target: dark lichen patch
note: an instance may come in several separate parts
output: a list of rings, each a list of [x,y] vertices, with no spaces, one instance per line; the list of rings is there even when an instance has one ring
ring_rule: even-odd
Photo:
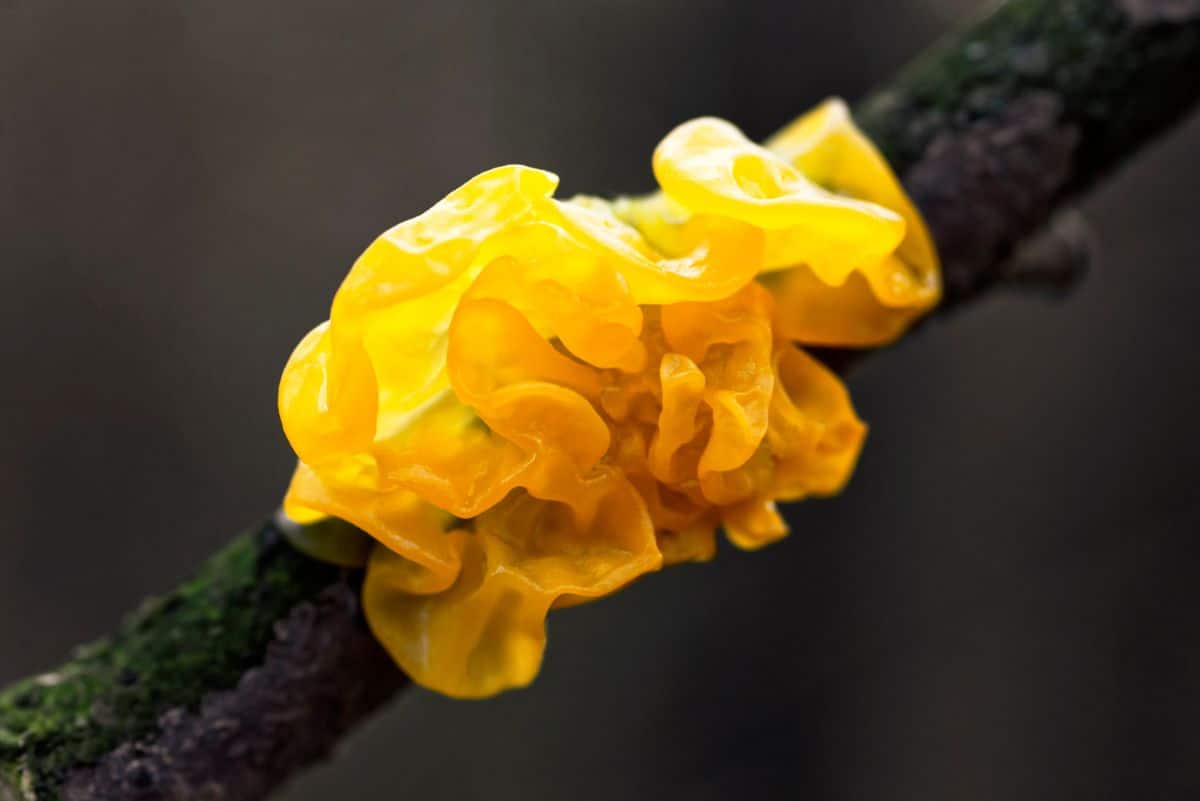
[[[307,558],[291,547],[270,523],[240,537],[206,563],[197,575],[169,594],[144,603],[113,636],[77,649],[69,662],[58,669],[23,681],[0,692],[0,779],[30,798],[55,799],[64,777],[72,768],[96,761],[122,743],[142,738],[155,730],[159,716],[171,708],[196,709],[206,693],[234,686],[243,674],[261,661],[276,622],[298,603],[315,597],[341,575],[339,569]]]

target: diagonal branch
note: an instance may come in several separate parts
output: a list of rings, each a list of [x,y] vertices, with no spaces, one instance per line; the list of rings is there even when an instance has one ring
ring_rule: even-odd
[[[312,561],[289,546],[271,521],[211,558],[192,579],[137,611],[109,638],[79,649],[66,665],[0,691],[0,800],[94,799],[115,801],[217,798],[233,801],[261,799],[304,766],[326,756],[342,735],[408,683],[368,633],[356,603],[361,574]],[[1200,0],[1012,0],[984,20],[938,44],[857,108],[856,117],[896,168],[930,224],[944,263],[947,291],[940,313],[957,310],[1013,274],[1006,264],[1020,243],[1049,221],[1053,213],[1190,110],[1200,90]],[[843,370],[860,354],[828,354]],[[1070,258],[1075,244],[1058,244]]]

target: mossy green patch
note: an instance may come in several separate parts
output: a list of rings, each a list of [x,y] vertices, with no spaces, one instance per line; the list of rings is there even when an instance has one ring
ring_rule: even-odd
[[[1127,155],[1151,133],[1174,119],[1187,106],[1178,97],[1196,92],[1195,71],[1200,61],[1200,18],[1176,24],[1147,24],[1136,20],[1114,0],[1009,0],[981,22],[950,36],[916,60],[882,90],[855,107],[855,117],[901,175],[920,158],[934,136],[997,114],[1021,95],[1038,90],[1052,93],[1063,105],[1064,120],[1079,127],[1083,135],[1076,172],[1081,184],[1096,178],[1106,166]]]
[[[312,599],[338,578],[340,569],[305,557],[285,541],[270,523],[241,536],[207,562],[197,575],[167,595],[146,601],[112,636],[78,649],[71,660],[58,669],[17,683],[0,692],[0,778],[25,796],[40,801],[57,798],[63,779],[73,767],[94,762],[118,745],[151,734],[161,713],[176,706],[194,710],[207,692],[233,687],[246,670],[260,663],[273,634],[273,625],[299,602]]]

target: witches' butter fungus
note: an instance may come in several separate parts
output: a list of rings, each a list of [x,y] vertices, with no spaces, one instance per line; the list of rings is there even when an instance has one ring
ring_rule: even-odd
[[[414,681],[452,696],[480,697],[529,683],[539,672],[548,610],[603,596],[663,565],[711,558],[718,526],[739,548],[756,549],[787,534],[774,503],[837,493],[851,475],[865,432],[839,379],[798,345],[872,346],[895,338],[939,297],[936,252],[920,218],[882,157],[856,128],[842,102],[828,101],[759,147],[722,119],[700,118],[671,131],[656,149],[652,165],[662,191],[644,198],[555,200],[556,175],[521,165],[501,166],[471,179],[423,214],[385,231],[356,261],[333,300],[330,316],[298,344],[280,379],[279,406],[285,433],[300,459],[283,508],[298,523],[335,515],[374,537],[363,590],[365,615],[381,643]]]

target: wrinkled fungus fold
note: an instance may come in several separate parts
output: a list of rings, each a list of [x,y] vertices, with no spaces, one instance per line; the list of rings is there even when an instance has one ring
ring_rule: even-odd
[[[368,623],[394,659],[416,682],[454,697],[481,697],[530,683],[540,670],[548,611],[600,597],[663,565],[710,559],[719,529],[740,548],[760,548],[788,533],[775,503],[838,493],[852,474],[866,432],[840,379],[802,349],[803,345],[872,346],[895,339],[939,298],[937,258],[924,224],[882,157],[855,127],[842,101],[831,99],[759,147],[727,121],[696,119],[668,133],[653,155],[659,193],[635,199],[554,198],[557,176],[519,164],[495,168],[467,181],[424,214],[388,229],[357,259],[333,300],[329,319],[302,339],[286,365],[279,388],[280,419],[299,460],[283,511],[301,524],[332,515],[354,524],[374,539],[362,595]]]

